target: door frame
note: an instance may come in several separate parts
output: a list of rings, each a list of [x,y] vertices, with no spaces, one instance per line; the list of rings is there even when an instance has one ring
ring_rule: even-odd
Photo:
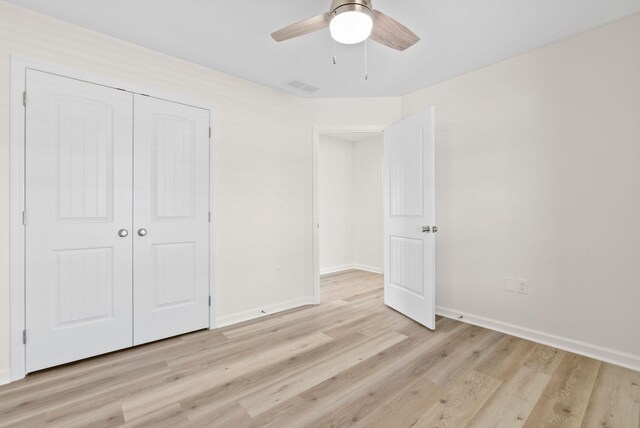
[[[319,233],[319,153],[320,135],[327,133],[378,133],[382,134],[388,125],[366,125],[358,126],[336,125],[316,125],[312,125],[312,218],[313,266],[313,304],[320,305],[320,279],[319,256],[320,252]]]
[[[216,329],[215,266],[215,199],[217,188],[215,181],[215,165],[217,161],[216,144],[216,111],[209,102],[187,97],[160,89],[132,84],[26,57],[10,55],[10,185],[10,249],[9,253],[10,281],[9,293],[10,331],[10,354],[8,380],[0,376],[0,384],[18,380],[26,377],[26,346],[23,342],[23,333],[26,324],[25,275],[25,228],[23,222],[23,215],[25,204],[25,141],[26,117],[23,96],[26,86],[26,73],[28,69],[44,72],[64,77],[144,95],[151,95],[156,98],[187,105],[209,111],[209,122],[211,130],[210,142],[209,179],[209,207],[213,217],[209,225],[209,294],[212,300],[209,310],[209,329]]]

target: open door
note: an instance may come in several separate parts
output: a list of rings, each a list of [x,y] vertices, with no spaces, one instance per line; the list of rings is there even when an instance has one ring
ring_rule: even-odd
[[[385,304],[431,329],[435,329],[435,233],[438,229],[435,225],[435,153],[434,110],[432,106],[428,111],[419,113],[393,125],[384,131],[384,217],[385,221],[384,234],[384,300]]]

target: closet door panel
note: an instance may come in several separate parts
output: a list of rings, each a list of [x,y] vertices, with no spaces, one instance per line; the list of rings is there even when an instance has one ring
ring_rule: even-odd
[[[26,366],[28,372],[112,351],[132,345],[132,174],[133,94],[102,86],[28,69],[26,80],[28,99],[26,118],[26,272]],[[121,230],[127,231],[127,236],[118,236]]]
[[[134,248],[134,343],[139,344],[208,327],[209,267],[209,111],[150,97],[135,95],[134,179],[134,223],[135,227]]]

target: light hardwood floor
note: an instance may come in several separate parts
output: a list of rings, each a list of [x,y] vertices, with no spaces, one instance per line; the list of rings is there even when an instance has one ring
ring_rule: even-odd
[[[0,388],[0,426],[144,426],[148,427],[209,426],[232,427],[290,426],[465,427],[640,427],[640,373],[452,320],[438,319],[436,332],[431,332],[382,304],[382,276],[360,271],[349,271],[322,277],[322,305],[306,307],[214,331],[197,332],[29,375],[26,379]]]

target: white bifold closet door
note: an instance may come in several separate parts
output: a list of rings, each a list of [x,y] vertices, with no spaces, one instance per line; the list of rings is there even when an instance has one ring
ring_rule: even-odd
[[[26,256],[25,283],[26,368],[29,372],[208,327],[209,313],[209,111],[29,69],[26,78],[27,91],[25,169]]]
[[[132,236],[119,237],[119,230],[130,231],[132,222],[132,94],[114,89],[31,70],[27,70],[28,107],[26,111],[26,272],[26,329],[27,333],[26,368],[28,372],[132,346]]]
[[[208,327],[209,323],[209,167],[209,111],[137,94],[134,100],[135,108],[134,147],[134,345]]]

